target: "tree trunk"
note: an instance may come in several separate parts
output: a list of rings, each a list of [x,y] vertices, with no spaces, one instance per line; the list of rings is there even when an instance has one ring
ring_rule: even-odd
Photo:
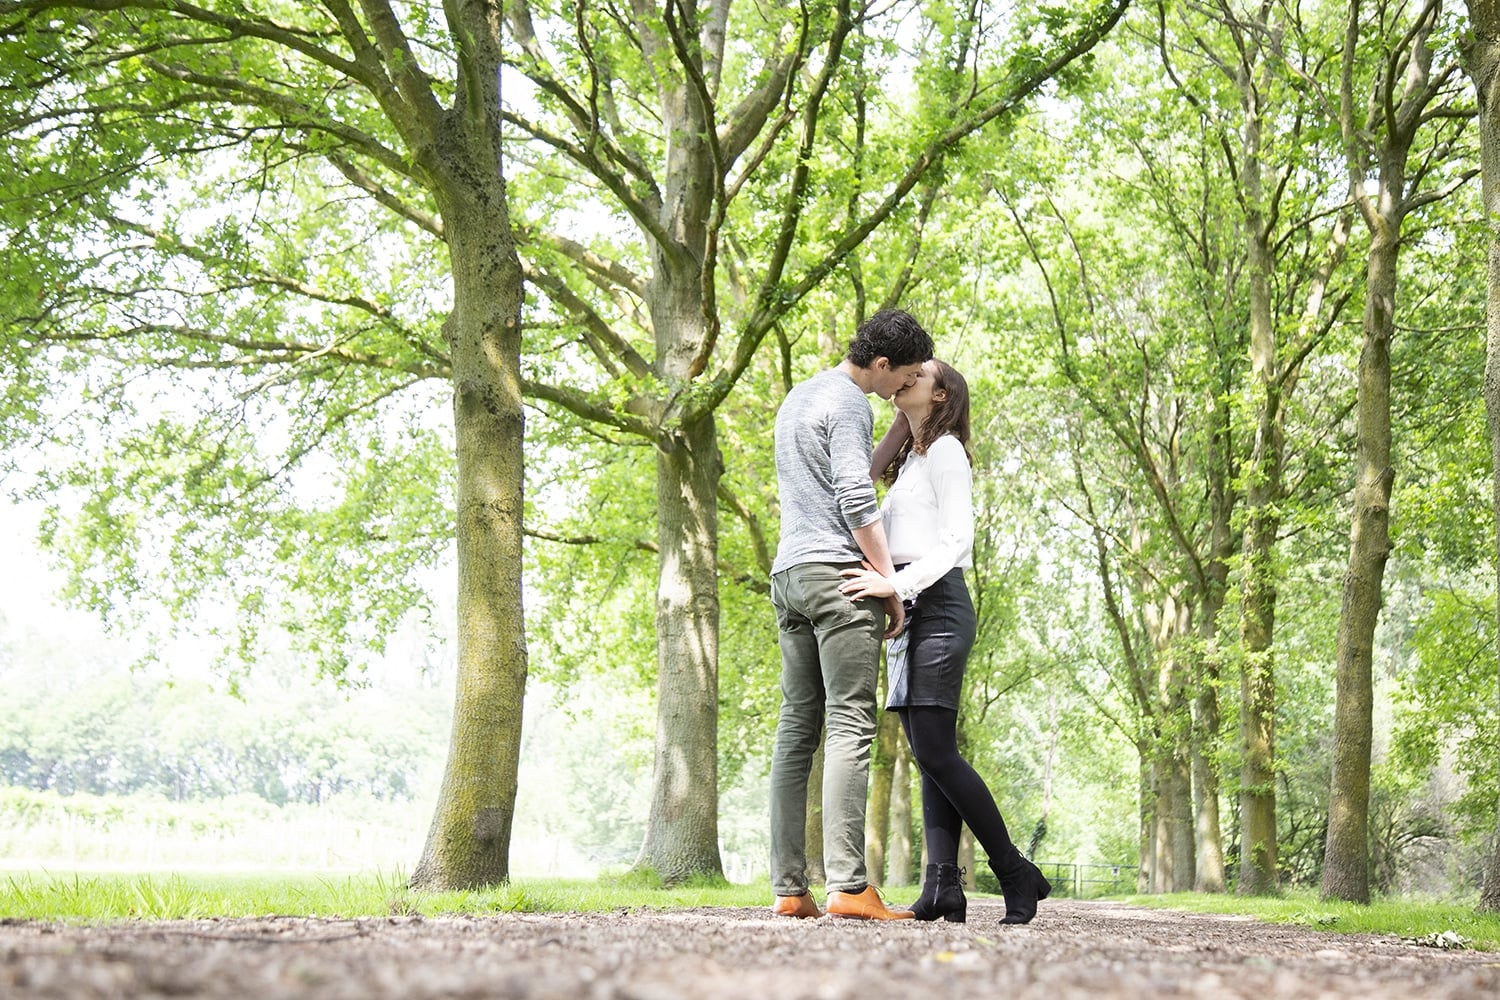
[[[1391,466],[1390,339],[1393,334],[1404,164],[1387,157],[1379,181],[1389,212],[1369,214],[1372,238],[1367,265],[1364,340],[1358,368],[1356,469],[1348,568],[1344,579],[1340,619],[1336,639],[1336,692],[1334,746],[1328,824],[1321,892],[1323,898],[1369,903],[1369,805],[1373,715],[1372,647],[1382,598],[1383,575],[1389,552],[1389,503],[1394,473]]]
[[[894,712],[885,711],[880,714],[870,769],[870,801],[866,831],[866,865],[871,884],[887,885],[888,850],[891,821],[892,795],[896,761],[903,738],[899,719]]]
[[[1265,195],[1261,172],[1262,121],[1257,92],[1247,81],[1242,90],[1246,100],[1241,187],[1246,205],[1247,265],[1250,287],[1250,354],[1252,366],[1252,404],[1256,428],[1247,474],[1241,638],[1243,651],[1241,682],[1241,788],[1240,799],[1242,846],[1239,891],[1244,894],[1266,894],[1278,890],[1274,754],[1274,620],[1277,592],[1274,560],[1279,524],[1276,505],[1282,496],[1283,432],[1271,287],[1273,257],[1266,228]]]
[[[1139,793],[1138,798],[1138,864],[1136,892],[1141,893],[1155,892],[1155,875],[1158,865],[1158,859],[1153,847],[1157,803],[1149,749],[1138,740],[1137,744]]]
[[[822,800],[826,738],[826,731],[812,759],[808,784],[808,799],[805,823],[805,857],[809,885],[825,883],[826,879],[824,859],[823,816]]]
[[[1211,653],[1200,675],[1202,679],[1194,707],[1194,737],[1190,765],[1193,794],[1195,864],[1193,890],[1206,893],[1222,893],[1226,887],[1219,795],[1219,776],[1214,756],[1220,719],[1217,695],[1217,658]]]
[[[971,890],[976,888],[977,882],[976,869],[976,840],[972,832],[967,825],[961,825],[958,845],[956,862],[959,868],[964,871],[963,883],[964,889]]]
[[[1204,645],[1198,661],[1197,687],[1192,714],[1193,737],[1191,742],[1190,765],[1193,794],[1195,849],[1194,891],[1217,893],[1225,892],[1226,882],[1219,799],[1220,785],[1216,756],[1221,718],[1218,697],[1221,663],[1217,637],[1217,619],[1223,605],[1227,575],[1227,562],[1215,555],[1209,566],[1211,592],[1200,605],[1199,633]],[[1227,514],[1222,526],[1226,537],[1229,529]],[[1217,520],[1212,534],[1219,535]]]
[[[1278,521],[1272,507],[1279,492],[1265,481],[1251,487],[1247,497],[1250,514],[1246,530],[1246,565],[1241,630],[1244,661],[1241,676],[1241,861],[1239,891],[1243,894],[1268,894],[1278,891],[1274,750],[1274,662],[1272,646],[1276,595],[1273,561]],[[1260,477],[1279,479],[1279,473],[1267,467],[1279,459],[1266,450],[1256,472]],[[1272,417],[1265,416],[1261,433],[1280,436]]]
[[[912,779],[909,753],[903,743],[899,746],[894,768],[887,867],[888,885],[910,885],[914,883],[912,839],[913,817]]]
[[[1398,232],[1384,219],[1374,235],[1367,268],[1367,301],[1364,319],[1364,342],[1359,363],[1356,473],[1348,568],[1344,579],[1340,619],[1336,639],[1336,683],[1335,724],[1328,825],[1321,889],[1322,898],[1369,903],[1369,804],[1373,716],[1373,640],[1382,599],[1383,574],[1390,548],[1388,519],[1393,473],[1390,463],[1391,434],[1389,342],[1393,328]]]
[[[447,119],[436,153],[443,178],[438,199],[452,262],[454,306],[444,326],[452,356],[457,467],[456,534],[458,577],[457,685],[449,754],[426,846],[410,880],[413,887],[435,890],[470,889],[507,881],[521,737],[522,705],[527,669],[521,588],[522,543],[523,429],[520,365],[522,282],[499,165],[497,37],[484,35],[481,24],[467,41],[485,108],[458,107]]]
[[[1478,92],[1484,213],[1489,235],[1487,254],[1487,342],[1484,390],[1494,478],[1492,504],[1496,525],[1496,553],[1500,558],[1500,108],[1495,87],[1500,69],[1500,0],[1467,0],[1471,29],[1464,48],[1464,66]],[[1494,848],[1480,898],[1478,909],[1491,912],[1500,911],[1500,814],[1497,814]],[[1500,586],[1496,600],[1500,603]]]
[[[1175,588],[1160,603],[1147,606],[1145,619],[1152,641],[1155,676],[1150,711],[1156,727],[1150,763],[1153,799],[1152,848],[1154,856],[1152,886],[1154,892],[1174,892],[1191,890],[1195,866],[1194,855],[1190,755],[1191,723],[1187,694],[1188,672],[1182,657],[1182,644],[1191,625],[1189,606],[1178,598]]]
[[[1219,639],[1219,617],[1227,598],[1230,561],[1236,549],[1232,521],[1236,495],[1232,485],[1231,394],[1233,381],[1226,366],[1223,388],[1212,401],[1213,427],[1208,453],[1208,483],[1211,507],[1208,557],[1205,561],[1203,591],[1199,598],[1197,630],[1201,645],[1193,709],[1192,768],[1195,816],[1195,891],[1222,892],[1227,888],[1220,808],[1220,777],[1217,758],[1221,720],[1219,697],[1222,661]]]
[[[1161,807],[1167,818],[1162,837],[1169,857],[1168,872],[1164,882],[1164,891],[1173,892],[1192,891],[1196,869],[1195,856],[1193,808],[1191,785],[1191,762],[1186,752],[1174,753],[1162,761],[1167,794]]]
[[[1399,95],[1393,79],[1381,74],[1368,105],[1384,108],[1377,129],[1357,126],[1352,80],[1360,29],[1359,3],[1352,0],[1346,25],[1340,111],[1352,197],[1372,235],[1366,270],[1366,305],[1363,320],[1364,342],[1359,364],[1357,404],[1357,449],[1349,560],[1336,643],[1336,719],[1328,828],[1321,888],[1324,898],[1367,903],[1370,897],[1369,807],[1373,712],[1372,646],[1382,599],[1383,575],[1390,549],[1388,511],[1394,475],[1391,463],[1391,379],[1390,344],[1394,334],[1399,255],[1404,219],[1408,210],[1407,167],[1415,139],[1439,90],[1430,73],[1433,54],[1428,42],[1441,14],[1440,2],[1422,8],[1410,30],[1400,34],[1400,50],[1384,54],[1389,64],[1405,64]],[[1367,167],[1372,137],[1378,174],[1371,194]]]
[[[655,342],[654,374],[665,393],[654,401],[656,423],[662,430],[657,442],[657,535],[659,558],[656,599],[658,710],[651,807],[638,867],[654,870],[670,883],[695,875],[722,876],[717,823],[718,629],[719,625],[717,492],[723,471],[714,410],[695,408],[690,390],[716,337],[717,312],[711,300],[713,258],[711,224],[719,168],[706,137],[718,127],[692,88],[669,85],[659,91],[663,130],[670,138],[657,230],[646,234],[651,243],[652,272],[646,294]],[[642,21],[642,43],[664,56],[670,46],[654,22]],[[716,66],[718,52],[699,52]]]
[[[639,865],[653,870],[670,884],[695,875],[722,876],[717,820],[718,595],[717,590],[717,488],[720,474],[715,421],[711,414],[684,425],[657,454],[657,512],[659,569],[656,610],[658,657],[658,706],[651,808]]]

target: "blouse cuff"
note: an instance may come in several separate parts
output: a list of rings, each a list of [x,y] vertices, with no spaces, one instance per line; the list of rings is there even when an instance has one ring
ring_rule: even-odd
[[[914,578],[904,570],[898,572],[890,578],[897,597],[904,602],[908,602],[916,598],[923,589]]]

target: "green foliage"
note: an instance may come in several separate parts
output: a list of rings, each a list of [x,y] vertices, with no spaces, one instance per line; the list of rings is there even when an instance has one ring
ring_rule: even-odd
[[[437,399],[417,386],[447,376],[439,329],[445,306],[445,248],[417,222],[432,216],[429,194],[390,151],[401,144],[383,108],[318,54],[329,22],[310,7],[283,4],[273,31],[267,13],[232,4],[175,18],[63,7],[30,12],[23,3],[0,32],[0,131],[13,162],[0,199],[0,254],[6,274],[26,277],[0,297],[6,370],[0,432],[11,488],[47,498],[53,509],[42,538],[73,576],[70,597],[117,625],[150,624],[164,644],[178,627],[216,636],[223,671],[240,676],[259,653],[266,624],[297,630],[312,663],[328,675],[353,676],[361,650],[377,649],[410,611],[432,608],[419,574],[442,555],[451,537],[451,443],[427,416]],[[445,59],[444,30],[417,14],[407,26],[432,44],[425,56]],[[266,39],[298,32],[308,44],[290,48]]]
[[[1487,838],[1493,833],[1497,784],[1500,780],[1500,747],[1496,747],[1500,726],[1495,699],[1495,637],[1494,598],[1490,582],[1458,577],[1444,587],[1433,587],[1424,596],[1428,608],[1410,638],[1416,654],[1401,682],[1393,746],[1393,763],[1409,775],[1428,775],[1449,761],[1466,782],[1466,790],[1453,805],[1463,832],[1474,838]]]
[[[155,794],[100,795],[0,788],[0,857],[32,871],[96,867],[112,870],[144,869],[241,870],[271,869],[331,871],[376,863],[399,863],[420,849],[420,835],[431,809],[429,803],[383,801],[351,792],[318,806],[296,803],[278,806],[250,793],[210,800],[172,801]]]
[[[712,275],[721,338],[694,386],[673,385],[652,366],[680,344],[652,293],[654,209],[675,183],[658,100],[691,84],[665,47],[646,52],[609,7],[532,4],[547,59],[512,47],[507,86],[529,68],[560,86],[507,92],[506,178],[529,274],[524,371],[528,389],[526,611],[537,714],[526,761],[547,776],[523,794],[540,826],[613,864],[637,849],[652,759],[656,513],[652,435],[727,387],[714,411],[720,447],[719,775],[735,844],[756,857],[760,785],[775,723],[777,652],[764,584],[778,524],[769,418],[788,385],[835,361],[858,319],[889,300],[917,312],[974,386],[980,533],[971,580],[982,619],[962,712],[966,746],[1019,832],[1046,820],[1046,856],[1129,862],[1137,847],[1141,766],[1189,723],[1158,667],[1217,655],[1216,690],[1223,716],[1207,750],[1221,777],[1231,851],[1238,780],[1238,560],[1216,626],[1156,644],[1152,616],[1195,594],[1217,486],[1244,491],[1252,438],[1244,194],[1239,173],[1245,94],[1215,64],[1232,30],[1191,7],[1134,7],[1124,31],[1048,85],[1045,100],[935,153],[931,172],[851,254],[834,250],[877,210],[924,150],[1111,10],[1065,3],[1003,11],[932,4],[867,11],[834,64],[823,120],[801,130],[835,8],[734,5],[714,104],[726,116],[769,79],[771,57],[808,46],[767,133],[735,162]],[[0,26],[0,130],[13,167],[0,181],[0,469],[12,487],[51,504],[41,539],[70,576],[69,598],[118,627],[153,630],[140,661],[169,660],[194,636],[254,710],[138,675],[42,694],[0,673],[0,767],[8,781],[78,794],[47,805],[108,828],[128,791],[183,799],[181,824],[218,828],[187,810],[236,789],[288,804],[359,790],[382,801],[410,799],[441,726],[336,709],[320,732],[294,723],[326,697],[253,686],[269,647],[350,685],[400,626],[438,632],[433,581],[455,528],[444,321],[451,272],[422,169],[377,101],[308,48],[331,43],[327,15],[310,5],[209,3],[223,17],[270,17],[305,41],[301,53],[181,18],[53,5]],[[1461,280],[1484,255],[1474,184],[1407,223],[1393,352],[1396,437],[1393,550],[1376,662],[1401,691],[1395,723],[1382,680],[1377,735],[1393,728],[1389,766],[1377,762],[1373,833],[1378,884],[1399,887],[1421,840],[1477,845],[1493,831],[1497,775],[1490,472],[1481,396],[1483,283]],[[1346,551],[1363,232],[1359,227],[1328,288],[1327,326],[1311,341],[1299,323],[1348,183],[1334,109],[1343,7],[1281,7],[1254,65],[1276,261],[1269,288],[1285,363],[1305,348],[1281,412],[1288,443],[1276,577],[1277,775],[1283,873],[1295,884],[1317,880],[1329,779],[1334,631]],[[435,7],[408,6],[402,24],[440,95],[453,75],[452,39]],[[1428,182],[1453,182],[1477,160],[1459,113],[1436,122]],[[111,907],[156,914],[197,907],[178,883],[123,890]],[[1377,23],[1362,26],[1353,77],[1360,94],[1386,69]],[[493,910],[551,905],[536,887],[455,902]],[[565,152],[608,141],[619,154],[602,176]],[[369,905],[427,913],[395,880]],[[1461,18],[1449,11],[1436,39],[1450,57]],[[793,200],[790,180],[805,167],[811,183]],[[743,371],[727,371],[739,345],[752,353]],[[769,269],[787,231],[785,269]]]
[[[385,801],[407,801],[424,796],[436,774],[448,706],[431,692],[367,693],[352,701],[335,692],[298,685],[280,689],[262,683],[243,701],[199,683],[154,681],[137,674],[98,678],[70,692],[13,671],[0,681],[0,794],[7,786],[68,795],[140,795],[179,802],[216,800],[237,794],[254,796],[269,804],[318,803],[347,794]]]

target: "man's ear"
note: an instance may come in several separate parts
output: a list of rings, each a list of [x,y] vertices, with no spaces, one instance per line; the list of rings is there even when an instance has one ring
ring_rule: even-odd
[[[879,369],[883,369],[887,371],[891,370],[891,365],[888,357],[882,356],[877,356],[872,362],[870,366],[872,370]]]

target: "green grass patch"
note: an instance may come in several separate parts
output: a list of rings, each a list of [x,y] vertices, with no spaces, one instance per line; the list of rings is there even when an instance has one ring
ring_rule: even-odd
[[[521,879],[490,889],[437,893],[412,891],[401,873],[328,876],[303,872],[204,873],[0,872],[0,917],[77,922],[129,919],[185,919],[259,917],[285,915],[345,918],[396,915],[487,914],[510,912],[596,912],[626,909],[676,909],[703,906],[768,906],[771,896],[767,886],[730,885],[718,880],[664,886],[659,879],[634,875],[596,879]]]
[[[1480,914],[1469,904],[1407,898],[1379,900],[1367,905],[1322,901],[1314,890],[1301,892],[1289,891],[1278,897],[1245,897],[1229,894],[1186,893],[1121,897],[1122,901],[1144,906],[1197,912],[1245,915],[1265,922],[1301,925],[1323,931],[1386,935],[1437,948],[1463,948],[1487,951],[1500,951],[1500,914]]]

